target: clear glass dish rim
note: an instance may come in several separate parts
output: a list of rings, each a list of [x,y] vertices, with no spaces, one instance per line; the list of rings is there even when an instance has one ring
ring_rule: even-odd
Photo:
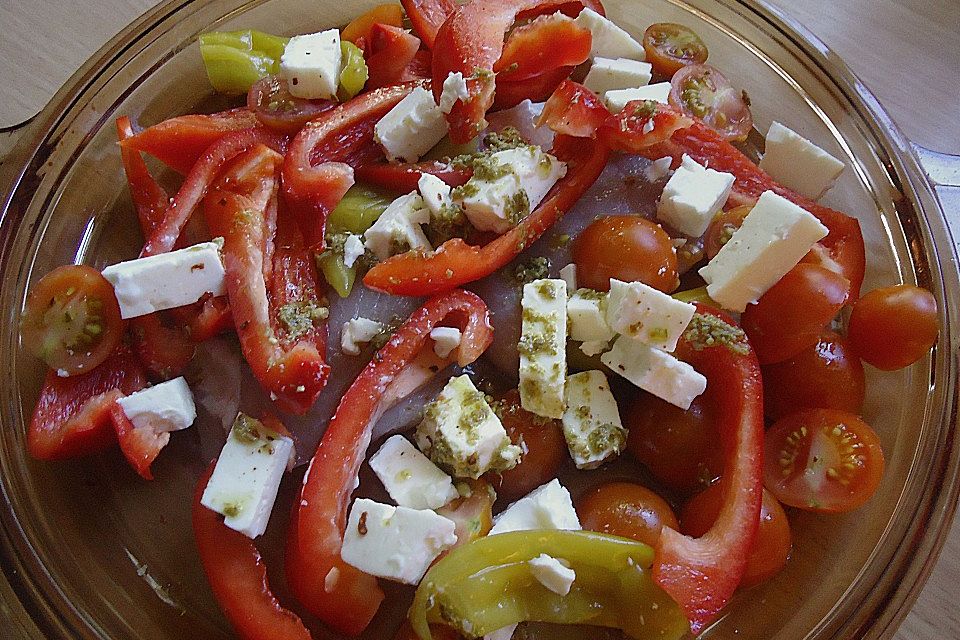
[[[823,72],[822,81],[831,83],[851,106],[875,143],[896,187],[920,206],[921,227],[932,278],[946,302],[944,328],[934,365],[948,391],[936,416],[929,417],[925,429],[939,421],[934,457],[922,464],[914,459],[906,484],[917,483],[917,474],[923,474],[925,488],[913,506],[911,522],[898,537],[901,542],[912,542],[911,553],[900,554],[889,562],[857,604],[840,600],[811,634],[819,638],[891,638],[926,582],[949,532],[960,493],[960,444],[956,444],[958,417],[957,357],[960,329],[948,319],[959,317],[960,283],[956,254],[944,211],[910,141],[900,131],[872,93],[826,45],[795,20],[764,0],[716,0],[767,31],[773,30],[793,43],[809,64]],[[85,95],[124,63],[125,56],[163,34],[166,22],[182,11],[194,12],[204,5],[203,0],[168,0],[142,15],[95,53],[54,96],[44,109],[23,129],[20,138],[0,169],[0,184],[9,185],[0,204],[0,267],[7,274],[12,240],[21,227],[23,212],[37,190],[28,179],[55,149],[57,134],[85,104]],[[63,598],[20,528],[4,482],[0,477],[0,611],[0,619],[28,638],[63,637],[98,638],[97,630],[85,624],[85,617]],[[262,0],[250,0],[230,10],[238,13]]]

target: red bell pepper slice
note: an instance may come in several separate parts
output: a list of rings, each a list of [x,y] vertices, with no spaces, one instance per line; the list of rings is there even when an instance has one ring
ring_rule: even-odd
[[[128,462],[139,475],[146,480],[153,480],[151,469],[152,463],[169,441],[170,433],[157,433],[149,429],[137,429],[126,415],[120,405],[115,400],[109,408],[110,419],[114,428],[121,451]]]
[[[568,164],[566,176],[559,181],[539,206],[511,230],[482,247],[470,245],[460,238],[451,239],[429,254],[411,251],[394,256],[374,266],[364,277],[364,284],[371,288],[396,295],[422,296],[450,289],[482,278],[506,265],[524,249],[537,239],[569,210],[595,181],[605,166],[609,155],[608,148],[596,141],[557,136],[553,153]]]
[[[215,460],[199,479],[195,490],[192,508],[192,526],[195,540],[204,571],[218,604],[241,639],[246,640],[310,640],[311,635],[297,616],[283,607],[277,600],[270,587],[264,562],[253,541],[241,533],[227,527],[220,516],[200,503],[204,490],[215,467]]]
[[[493,71],[498,73],[497,82],[516,82],[526,80],[559,67],[571,67],[581,64],[589,57],[592,41],[591,32],[573,21],[570,17],[558,13],[537,17],[531,22],[516,27],[506,40],[500,57],[493,66]]]
[[[427,47],[432,49],[438,29],[456,9],[458,5],[452,0],[401,0],[402,7],[410,20],[416,34]]]
[[[545,103],[537,125],[545,125],[555,132],[560,134],[577,137],[593,137],[599,127],[610,118],[611,114],[598,96],[584,86],[569,80],[564,80]]]
[[[307,245],[314,248],[323,248],[326,218],[354,182],[353,167],[365,164],[381,157],[382,153],[372,141],[374,124],[417,86],[430,87],[427,83],[412,82],[368,91],[329,111],[307,124],[291,142],[283,164],[283,193],[301,228]]]
[[[88,373],[67,377],[58,377],[54,371],[48,371],[30,422],[27,438],[28,450],[33,457],[45,460],[66,459],[101,452],[116,443],[116,434],[111,423],[110,413],[116,399],[144,388],[147,382],[145,373],[128,347],[121,343],[109,358]]]
[[[408,73],[408,68],[414,60],[420,47],[420,39],[401,28],[383,24],[374,24],[371,30],[366,61],[368,72],[367,88],[372,89],[410,81],[418,78]]]
[[[403,323],[362,372],[344,395],[310,463],[300,495],[295,504],[287,545],[286,576],[293,593],[309,611],[343,634],[357,635],[368,625],[384,597],[376,579],[343,562],[340,555],[349,502],[369,443],[376,418],[386,409],[388,389],[423,350],[430,350],[429,332],[439,325],[454,325],[462,330],[462,339],[455,356],[461,367],[475,361],[493,340],[486,304],[473,293],[455,290],[428,300]]]
[[[171,313],[185,329],[190,339],[195,343],[202,342],[215,336],[233,329],[233,320],[229,303],[226,296],[216,297],[209,295],[194,304],[170,310]]]
[[[493,110],[508,109],[527,99],[536,102],[546,100],[569,75],[573,71],[573,67],[558,67],[521,81],[513,82],[502,80],[498,82],[494,99]]]
[[[438,161],[426,161],[418,163],[387,163],[381,162],[362,165],[355,169],[355,176],[359,180],[397,192],[405,194],[418,189],[418,182],[423,173],[427,173],[436,176],[452,187],[460,186],[466,183],[472,175],[472,170],[463,168],[457,168],[449,164]]]
[[[135,134],[129,117],[121,116],[116,122],[121,158],[128,184],[141,227],[146,238],[162,220],[169,202],[169,197],[165,190],[158,184],[150,173],[139,151],[125,142],[133,138]]]
[[[710,530],[698,539],[685,536],[665,526],[658,541],[653,569],[654,580],[683,608],[690,621],[692,633],[696,634],[717,617],[738,586],[757,530],[762,491],[763,441],[764,431],[761,372],[757,359],[744,334],[733,340],[728,327],[737,325],[724,313],[700,305],[693,323],[678,346],[676,354],[708,378],[704,399],[714,406],[717,425],[726,459],[722,477],[727,488],[719,515]],[[711,321],[718,320],[729,326],[711,334]],[[707,318],[704,322],[698,324],[698,318]]]

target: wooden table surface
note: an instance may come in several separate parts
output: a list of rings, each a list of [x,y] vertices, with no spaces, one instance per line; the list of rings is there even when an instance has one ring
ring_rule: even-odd
[[[908,137],[934,150],[960,154],[960,4],[955,0],[771,0],[797,18],[843,58],[878,97]],[[154,3],[150,0],[43,0],[35,3],[0,0],[0,20],[5,35],[0,41],[0,85],[5,89],[0,110],[0,129],[8,129],[32,117],[76,68],[111,36]],[[960,527],[955,526],[938,563],[915,606],[896,635],[897,640],[940,640],[960,637]],[[16,128],[1,133],[0,157],[16,137]]]

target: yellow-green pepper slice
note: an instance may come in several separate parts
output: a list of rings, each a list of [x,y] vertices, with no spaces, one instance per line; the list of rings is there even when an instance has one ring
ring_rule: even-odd
[[[255,82],[264,76],[278,73],[280,58],[289,39],[253,30],[230,32],[211,32],[199,36],[200,49],[209,80],[216,91],[227,94],[245,94]]]
[[[341,101],[345,101],[353,97],[362,91],[368,78],[368,69],[361,49],[351,42],[342,40],[341,45],[342,60],[338,96]]]
[[[327,221],[327,239],[339,233],[351,233],[359,235],[363,233],[377,220],[394,198],[387,192],[360,184],[355,184],[348,191],[330,214]],[[347,297],[352,290],[357,274],[356,267],[347,267],[344,263],[342,253],[327,251],[317,256],[317,265],[330,286],[342,297]]]

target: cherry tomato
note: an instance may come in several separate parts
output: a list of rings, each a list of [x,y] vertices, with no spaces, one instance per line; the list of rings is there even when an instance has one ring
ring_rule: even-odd
[[[618,215],[599,219],[586,228],[575,240],[572,249],[572,254],[582,286],[602,291],[609,291],[609,279],[616,278],[625,281],[640,281],[663,292],[673,292],[679,285],[676,254],[670,238],[661,227],[647,219],[638,216]]]
[[[584,530],[595,531],[633,539],[652,546],[656,545],[662,528],[666,526],[677,530],[679,526],[677,519],[668,503],[655,493],[642,485],[626,482],[611,482],[597,487],[587,492],[577,501],[576,509]]]
[[[742,225],[744,219],[752,209],[752,205],[742,205],[732,209],[718,213],[711,222],[705,234],[705,251],[708,258],[712,259]]]
[[[754,125],[749,107],[749,100],[744,92],[735,89],[721,72],[710,65],[696,64],[684,68],[676,72],[671,81],[670,103],[688,115],[697,117],[727,140],[734,141],[743,141]]]
[[[499,494],[507,498],[520,497],[554,478],[560,465],[568,455],[566,444],[559,421],[540,417],[521,408],[517,390],[511,390],[501,400],[498,407],[501,420],[513,444],[520,446],[523,451],[520,462],[513,468],[501,473],[498,481],[495,475],[491,480]]]
[[[908,366],[923,357],[936,342],[939,330],[936,300],[930,291],[910,285],[896,285],[869,292],[855,303],[849,324],[848,333],[849,339],[863,360],[882,370],[895,370]]]
[[[749,305],[741,317],[741,325],[747,334],[761,364],[780,362],[815,344],[821,332],[837,314],[847,299],[849,291],[849,281],[841,275],[816,264],[799,263],[753,305]]]
[[[655,71],[663,76],[671,76],[685,66],[704,63],[708,56],[708,49],[698,35],[691,29],[683,25],[672,23],[656,23],[648,27],[644,33],[643,44],[647,60],[652,64]]]
[[[717,444],[720,440],[711,410],[701,397],[696,398],[686,411],[646,393],[639,393],[623,413],[625,425],[628,429],[627,448],[651,473],[660,482],[669,488],[686,492],[702,488],[717,478],[723,467],[723,453]]]
[[[790,415],[776,422],[768,431],[765,438],[764,485],[784,504],[812,511],[833,513],[850,511],[862,505],[877,490],[884,468],[884,458],[878,437],[869,425],[854,414],[832,409],[808,409]]]
[[[747,588],[765,581],[780,571],[788,560],[792,548],[790,529],[787,515],[772,493],[763,489],[759,525],[754,543],[748,558],[746,567],[740,583],[740,588]],[[703,536],[713,525],[722,507],[723,487],[722,482],[713,485],[701,493],[693,497],[682,509],[680,519],[682,532],[693,537]]]
[[[285,80],[276,76],[266,76],[251,86],[247,96],[247,107],[253,111],[260,122],[271,129],[284,133],[296,133],[309,121],[335,106],[337,101],[327,100],[308,100],[294,97],[289,91]]]
[[[58,373],[72,375],[89,371],[106,360],[116,347],[124,330],[119,307],[112,285],[95,269],[82,265],[60,266],[35,283],[27,299],[21,322],[21,334],[24,344]]]
[[[794,356],[782,362],[766,365],[762,369],[764,393],[764,411],[770,419],[775,420],[802,409],[813,408],[832,408],[858,414],[864,401],[865,387],[863,366],[846,338],[830,330],[824,330],[815,345],[806,348]]]

